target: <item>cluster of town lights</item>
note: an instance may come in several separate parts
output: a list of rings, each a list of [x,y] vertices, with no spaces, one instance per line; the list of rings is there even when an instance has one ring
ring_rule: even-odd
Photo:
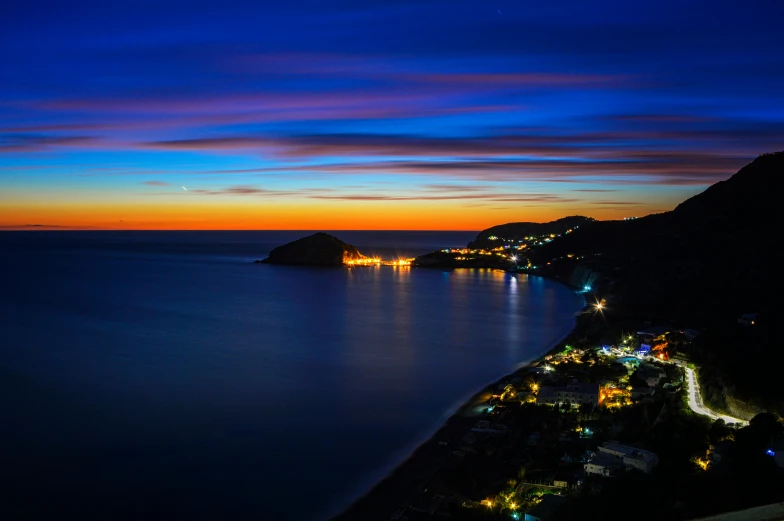
[[[375,266],[379,265],[396,266],[410,266],[413,259],[383,260],[379,258],[365,258],[361,259],[354,259],[345,261],[345,264],[349,266]]]

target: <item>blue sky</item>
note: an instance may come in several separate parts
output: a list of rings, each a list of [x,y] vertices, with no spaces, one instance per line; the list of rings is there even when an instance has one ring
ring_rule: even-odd
[[[15,2],[0,13],[0,227],[23,227],[29,224],[108,228],[280,228],[479,229],[507,221],[543,221],[577,213],[606,220],[666,210],[713,183],[726,178],[761,153],[784,149],[784,3],[773,1],[715,2],[515,1],[262,2]]]

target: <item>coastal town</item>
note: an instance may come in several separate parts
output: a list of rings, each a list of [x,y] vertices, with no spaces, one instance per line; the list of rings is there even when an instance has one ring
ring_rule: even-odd
[[[539,360],[520,360],[522,366],[479,392],[377,485],[331,521],[409,521],[433,519],[563,521],[575,519],[713,521],[784,519],[784,398],[780,384],[778,352],[771,348],[768,332],[770,313],[760,288],[769,283],[764,255],[742,254],[734,263],[713,252],[747,234],[752,223],[725,219],[727,215],[754,215],[769,171],[781,168],[784,154],[762,155],[732,178],[688,200],[669,213],[602,222],[576,215],[547,223],[511,222],[484,230],[465,246],[444,248],[404,261],[406,267],[489,269],[505,271],[505,277],[547,277],[582,295],[584,305],[571,332]],[[319,232],[272,250],[266,262],[298,264],[329,263],[350,268],[387,264],[379,259],[364,257],[355,247]]]
[[[578,215],[547,223],[514,222],[488,228],[464,247],[444,248],[416,258],[411,267],[501,269],[513,277],[548,277],[583,295],[585,304],[571,333],[544,355],[480,391],[375,488],[332,521],[412,521],[438,519],[482,520],[569,521],[573,519],[715,521],[784,519],[784,401],[780,384],[780,353],[769,342],[770,311],[760,289],[770,283],[764,252],[737,251],[728,259],[721,246],[746,237],[763,215],[760,205],[770,171],[781,172],[783,154],[762,155],[724,184],[719,184],[663,214],[599,222]]]
[[[539,268],[531,262],[528,255],[532,251],[576,230],[579,226],[566,222],[556,230],[545,229],[538,232],[529,232],[525,237],[515,233],[510,237],[491,235],[477,240],[465,247],[454,247],[446,248],[409,260],[409,264],[417,266],[471,268],[487,267],[514,271],[522,269],[535,270]],[[568,257],[577,260],[578,256],[572,255]]]
[[[764,413],[749,419],[737,418],[711,410],[703,403],[694,365],[688,358],[689,344],[701,331],[650,325],[631,331],[618,331],[614,342],[594,342],[583,335],[600,320],[604,310],[600,301],[588,306],[578,320],[578,331],[543,358],[503,379],[476,396],[430,442],[427,458],[433,470],[418,483],[416,491],[389,519],[393,520],[458,519],[506,519],[532,521],[575,519],[578,511],[596,503],[587,501],[633,485],[655,490],[675,476],[691,476],[698,482],[703,476],[724,476],[749,463],[740,460],[756,449],[761,462],[781,478],[784,473],[784,429],[774,416]],[[751,432],[756,440],[763,438],[763,448],[749,448]]]

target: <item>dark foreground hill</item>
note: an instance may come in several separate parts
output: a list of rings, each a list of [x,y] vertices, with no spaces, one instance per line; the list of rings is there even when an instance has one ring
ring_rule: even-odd
[[[357,260],[365,258],[354,246],[344,242],[334,236],[321,232],[314,234],[277,247],[271,251],[268,257],[260,262],[275,264],[336,265],[342,265],[351,260]]]
[[[760,309],[775,282],[770,263],[770,255],[780,244],[780,234],[775,225],[773,207],[779,195],[774,181],[784,175],[784,152],[760,156],[729,179],[718,183],[684,202],[672,211],[627,221],[595,221],[532,252],[532,261],[545,273],[569,279],[578,267],[585,273],[587,267],[605,283],[599,285],[628,313],[652,315],[653,319],[676,319],[694,322],[711,322],[720,317],[733,317]]]
[[[784,351],[770,342],[768,331],[774,311],[772,304],[779,282],[772,263],[774,252],[781,251],[781,237],[774,211],[780,197],[776,182],[784,176],[784,151],[760,156],[727,180],[717,183],[668,212],[628,221],[595,221],[531,252],[533,262],[540,267],[535,271],[578,285],[590,280],[598,298],[606,299],[605,320],[618,322],[647,320],[657,324],[701,329],[705,332],[693,343],[690,354],[701,364],[700,380],[705,387],[704,395],[709,404],[734,412],[736,399],[784,415],[784,390],[779,383]],[[739,316],[758,312],[755,322],[739,323]]]

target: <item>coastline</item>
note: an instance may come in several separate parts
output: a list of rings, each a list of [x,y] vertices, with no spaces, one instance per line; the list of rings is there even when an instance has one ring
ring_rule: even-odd
[[[487,395],[500,384],[526,372],[528,368],[544,361],[545,357],[560,350],[566,344],[587,330],[587,324],[579,319],[588,306],[583,297],[583,307],[576,313],[572,329],[538,356],[526,363],[522,363],[512,371],[485,385],[475,392],[450,415],[446,419],[437,430],[414,449],[384,477],[340,512],[332,515],[326,521],[387,521],[402,507],[419,493],[424,483],[449,459],[454,449],[452,440],[459,440],[474,423],[479,415],[473,411],[478,405],[487,401]],[[526,274],[530,276],[537,276],[559,283],[577,295],[582,295],[579,290],[554,277]],[[438,443],[447,441],[446,447]]]

